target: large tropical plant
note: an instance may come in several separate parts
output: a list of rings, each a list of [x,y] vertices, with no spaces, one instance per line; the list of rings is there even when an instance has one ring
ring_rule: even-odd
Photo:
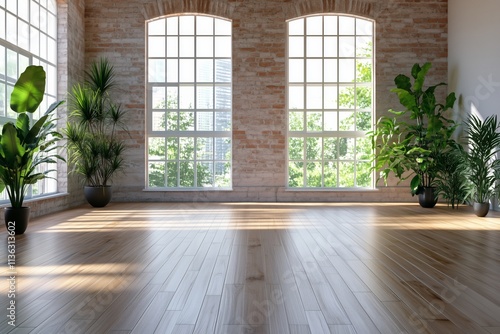
[[[500,160],[497,159],[497,155],[500,150],[500,125],[496,115],[488,117],[483,121],[475,115],[471,115],[465,125],[465,137],[468,145],[464,155],[464,160],[466,168],[466,175],[471,186],[469,192],[470,198],[477,203],[486,203],[498,193],[498,187],[496,182],[500,177]]]
[[[18,208],[22,207],[28,187],[47,177],[53,171],[39,168],[44,164],[56,163],[58,159],[64,160],[57,152],[57,142],[62,138],[61,134],[57,132],[53,114],[56,109],[63,101],[54,102],[40,118],[35,120],[33,115],[43,100],[45,88],[46,74],[42,66],[28,66],[18,79],[11,94],[10,108],[18,114],[16,122],[9,122],[3,125],[2,132],[0,136],[0,191],[6,189],[12,208]]]
[[[384,116],[380,117],[372,134],[373,143],[375,150],[375,169],[380,171],[380,178],[384,179],[386,183],[389,176],[393,174],[402,181],[411,178],[410,185],[412,195],[419,194],[427,187],[434,187],[436,178],[438,177],[440,165],[439,160],[448,149],[457,146],[456,142],[452,139],[452,135],[456,128],[455,122],[446,116],[446,112],[454,105],[456,98],[453,92],[447,95],[443,103],[438,103],[435,93],[437,88],[447,84],[441,83],[424,88],[425,78],[431,67],[431,63],[426,63],[422,66],[415,64],[411,70],[411,78],[402,74],[398,75],[394,80],[396,87],[390,90],[398,95],[399,101],[405,110],[401,111],[389,110],[390,116]]]
[[[121,105],[113,102],[110,92],[116,85],[114,68],[107,59],[101,58],[100,60],[93,62],[85,73],[86,79],[85,83],[79,83],[73,86],[69,96],[71,110],[65,131],[69,156],[69,160],[74,166],[73,171],[83,176],[86,185],[94,187],[107,186],[114,175],[123,168],[124,162],[123,155],[125,147],[124,141],[120,136],[119,130],[126,130],[123,121],[125,112]]]

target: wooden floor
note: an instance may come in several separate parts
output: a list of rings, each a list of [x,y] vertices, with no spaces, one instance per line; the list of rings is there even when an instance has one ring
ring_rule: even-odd
[[[8,298],[8,280],[0,281],[0,333],[209,333],[359,333],[454,333],[500,333],[500,214],[491,212],[487,218],[476,218],[467,206],[456,210],[442,206],[427,210],[411,204],[290,204],[129,203],[110,205],[102,210],[83,207],[32,220],[25,235],[16,237],[16,297]],[[7,233],[3,229],[0,244],[3,278],[13,275],[7,265]],[[8,302],[15,300],[16,328],[8,324]]]

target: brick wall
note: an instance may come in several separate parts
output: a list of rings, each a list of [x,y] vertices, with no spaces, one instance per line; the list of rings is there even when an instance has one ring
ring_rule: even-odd
[[[348,13],[376,19],[376,107],[378,116],[399,105],[397,99],[388,90],[393,87],[393,78],[400,73],[408,73],[413,63],[433,62],[434,68],[428,82],[447,81],[447,0],[381,0],[377,1],[333,0],[292,1],[274,0],[184,0],[133,0],[125,1],[85,0],[85,59],[87,64],[98,57],[107,56],[116,66],[120,88],[118,98],[130,112],[128,123],[130,134],[128,138],[127,172],[115,179],[115,200],[122,201],[138,200],[179,201],[203,200],[212,201],[283,201],[344,201],[348,200],[381,201],[412,200],[407,188],[390,187],[368,192],[324,191],[320,192],[286,191],[286,112],[285,107],[286,69],[286,20],[299,16],[323,12]],[[195,192],[144,192],[145,174],[145,19],[183,12],[199,12],[231,18],[233,26],[233,191]]]

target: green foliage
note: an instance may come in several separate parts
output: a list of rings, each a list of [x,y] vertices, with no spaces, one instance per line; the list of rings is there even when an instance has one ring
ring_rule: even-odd
[[[456,128],[455,122],[445,116],[446,111],[453,107],[456,98],[454,93],[450,93],[443,104],[437,102],[435,95],[436,88],[446,84],[440,83],[424,89],[425,78],[431,67],[431,63],[426,63],[422,67],[418,64],[414,65],[411,70],[412,79],[402,74],[396,76],[395,81],[396,88],[390,90],[397,94],[400,102],[406,110],[400,111],[388,110],[393,116],[382,116],[377,122],[376,128],[371,134],[373,145],[376,151],[374,168],[380,172],[380,177],[387,181],[388,175],[393,174],[402,181],[411,177],[410,185],[412,194],[418,194],[425,187],[435,186],[435,181],[439,174],[441,166],[440,159],[449,150],[457,147],[457,143],[452,139],[452,135]]]
[[[458,145],[455,149],[445,152],[439,162],[439,170],[437,179],[435,183],[437,193],[443,198],[454,208],[460,204],[466,202],[470,188],[470,184],[466,177],[466,166],[463,162],[463,154],[464,152],[462,147]]]
[[[73,171],[83,176],[87,186],[106,186],[116,172],[122,170],[124,162],[123,155],[125,148],[124,141],[119,138],[119,130],[126,130],[123,122],[125,112],[120,105],[113,102],[109,92],[116,84],[114,77],[114,69],[107,59],[103,58],[96,62],[92,63],[86,74],[87,78],[85,84],[76,84],[70,93],[70,115],[64,132],[67,139],[69,158],[74,167]]]
[[[11,109],[19,113],[15,123],[9,122],[4,125],[0,137],[0,191],[7,190],[12,207],[22,207],[28,186],[32,185],[45,178],[49,177],[50,170],[38,173],[38,167],[43,164],[50,163],[55,163],[58,159],[65,160],[56,153],[58,140],[62,137],[56,130],[53,113],[62,102],[54,102],[40,119],[33,122],[27,114],[36,111],[43,99],[45,88],[46,73],[41,66],[28,66],[15,84],[11,97]]]
[[[483,122],[476,115],[471,115],[466,124],[466,137],[468,144],[468,149],[464,155],[464,163],[466,167],[466,176],[471,185],[470,189],[468,193],[473,201],[479,203],[487,203],[498,191],[498,187],[495,182],[500,178],[500,161],[495,157],[500,150],[500,132],[499,134],[500,125],[496,115],[487,117]]]

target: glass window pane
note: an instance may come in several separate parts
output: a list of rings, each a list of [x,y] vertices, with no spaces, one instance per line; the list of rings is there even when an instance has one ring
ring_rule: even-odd
[[[148,39],[148,53],[149,57],[165,57],[165,37],[151,37],[151,35]]]
[[[180,37],[179,39],[180,43],[179,48],[179,53],[180,57],[194,57],[194,37]]]
[[[29,48],[29,25],[25,22],[18,20],[18,43],[17,45],[22,48],[28,50]]]
[[[372,94],[371,87],[361,86],[360,86],[356,88],[356,109],[361,110],[370,110],[372,106]]]
[[[289,86],[289,109],[304,109],[304,86],[300,85],[296,85],[298,86]]]
[[[323,125],[322,127],[323,121],[322,116],[322,112],[307,112],[306,114],[307,120],[306,118],[307,130],[309,132],[319,132],[323,130]]]
[[[319,83],[323,81],[323,60],[321,59],[307,59],[306,62],[307,66],[306,67],[307,78],[307,82],[315,82]]]
[[[148,176],[149,182],[149,187],[165,187],[165,162],[160,162],[157,161],[153,162],[149,162],[148,167],[149,174]]]
[[[339,112],[339,130],[342,131],[354,131],[355,125],[355,113],[353,112]]]
[[[229,112],[216,112],[215,115],[215,131],[230,131],[231,127],[231,113]]]
[[[195,130],[194,125],[194,112],[179,112],[179,131],[193,131]]]
[[[323,105],[323,91],[322,86],[316,85],[308,85],[307,88],[307,109],[322,109]]]
[[[351,17],[344,16],[340,16],[339,19],[339,34],[342,35],[354,35],[355,33],[355,18]]]
[[[36,29],[32,27],[30,27],[30,50],[33,54],[38,55],[39,55],[40,50],[39,47],[40,38],[39,37],[39,31]]]
[[[336,59],[325,59],[324,62],[324,81],[327,82],[338,82],[338,78],[337,61]]]
[[[322,57],[323,55],[323,38],[321,37],[307,37],[307,57]]]
[[[321,187],[322,185],[322,163],[320,162],[308,162],[306,166],[306,182],[307,182],[306,186],[309,187]]]
[[[292,131],[303,131],[304,129],[304,112],[290,112],[289,115],[289,130]]]
[[[232,70],[231,64],[231,60],[229,59],[216,59],[215,62],[215,81],[218,82],[231,82]]]
[[[354,59],[339,59],[339,81],[342,82],[354,82],[356,70],[355,72],[355,63]]]
[[[229,187],[231,183],[231,166],[230,162],[216,162],[215,165],[215,187],[221,188],[222,187]]]
[[[354,158],[355,147],[354,142],[355,144],[355,139],[353,138],[339,138],[339,159],[344,160],[353,160]]]
[[[304,163],[302,162],[289,162],[289,166],[288,175],[289,179],[288,183],[290,187],[304,187]]]
[[[324,115],[324,130],[327,131],[338,131],[338,124],[337,120],[338,114],[337,112],[325,112]]]
[[[289,37],[288,50],[289,48],[288,53],[289,57],[304,57],[304,37]]]
[[[324,35],[337,35],[338,31],[337,30],[337,16],[326,15],[324,18]]]
[[[327,57],[337,57],[338,55],[337,45],[338,41],[337,37],[325,37],[324,40],[324,56]]]
[[[165,104],[165,87],[153,87],[152,92],[152,108],[155,109],[165,109],[166,105]]]
[[[165,20],[163,19],[158,20],[152,21],[148,23],[148,33],[150,36],[153,35],[165,35]]]
[[[321,160],[322,158],[322,138],[318,137],[310,137],[306,138],[306,159],[309,160]]]
[[[179,171],[179,163],[177,162],[167,162],[167,187],[178,187],[179,185],[179,179],[178,175]]]
[[[182,161],[179,163],[180,167],[180,180],[179,178],[180,187],[193,187],[195,186],[194,181],[194,164],[192,161],[186,162],[188,161]]]
[[[223,160],[230,161],[231,159],[231,142],[230,138],[215,138],[215,159],[218,160],[225,161]]]
[[[199,35],[213,35],[214,29],[214,20],[212,17],[202,16],[197,16],[196,19],[196,34]]]
[[[179,34],[182,35],[194,35],[194,16],[180,16],[179,19]]]
[[[356,130],[359,131],[370,131],[372,128],[372,115],[371,111],[368,112],[358,111],[356,115]]]
[[[213,162],[209,162],[203,161],[205,162],[198,162],[197,165],[197,186],[200,187],[212,187],[214,182],[213,177]]]
[[[371,60],[363,59],[361,60],[356,60],[356,82],[360,82],[371,83],[372,79],[372,64]]]
[[[355,55],[355,38],[353,37],[339,37],[339,57],[354,57]]]
[[[6,32],[6,28],[4,24],[0,24],[0,38],[4,39],[6,38],[5,36]],[[0,22],[5,22],[6,18],[6,14],[4,10],[2,9],[0,9]]]
[[[368,138],[357,138],[356,141],[356,160],[371,160],[372,150],[371,140]]]
[[[306,19],[307,35],[322,35],[323,33],[323,26],[322,28],[323,22],[323,17],[321,16],[312,16],[314,17],[309,17]]]
[[[332,161],[329,161],[324,163],[324,168],[323,172],[324,184],[325,187],[338,187],[337,180],[337,163]]]
[[[29,13],[28,0],[17,0],[18,10],[19,8],[18,16],[24,20],[25,21],[29,21]],[[13,1],[8,1],[11,2]]]
[[[151,160],[164,160],[165,158],[165,138],[155,137],[150,137],[148,141],[148,159]]]
[[[304,60],[302,59],[290,59],[289,62],[289,82],[304,82]]]
[[[373,22],[371,21],[366,20],[362,19],[356,19],[356,34],[359,35],[372,35],[373,33]]]
[[[167,147],[167,160],[177,160],[179,157],[179,139],[170,137],[169,139],[168,137],[166,143]]]
[[[214,98],[213,90],[213,86],[197,86],[197,94],[196,98],[197,102],[196,107],[198,109],[213,109],[213,96]]]
[[[166,114],[166,130],[171,131],[178,131],[179,129],[179,112],[177,111],[168,111]],[[164,117],[165,117],[163,113],[162,115]]]
[[[167,35],[178,35],[178,17],[170,17],[166,19],[166,23]]]
[[[179,140],[179,159],[182,160],[193,160],[194,158],[194,138],[192,137],[180,137]]]
[[[165,60],[163,59],[150,59],[149,61],[148,76],[148,81],[151,82],[165,82]]]
[[[196,51],[197,57],[213,57],[214,52],[213,54],[214,41],[213,37],[196,37]]]
[[[167,44],[166,47],[167,57],[178,57],[178,37],[176,37],[168,36],[166,39]]]
[[[215,22],[215,35],[231,35],[231,25],[232,25],[231,21],[220,19],[216,19]]]
[[[165,112],[153,112],[152,115],[152,130],[155,131],[164,131],[165,129]]]
[[[231,109],[232,99],[231,87],[229,86],[216,86],[215,89],[215,108],[218,109]]]
[[[194,109],[195,104],[194,101],[194,86],[180,86],[179,89],[179,108],[182,109]]]
[[[304,138],[293,137],[289,137],[289,159],[294,160],[303,160],[304,158],[304,142],[305,144]]]
[[[166,108],[169,109],[177,109],[178,107],[178,87],[167,87],[167,91]]]
[[[304,19],[296,19],[288,22],[288,29],[289,35],[304,35]]]
[[[214,156],[214,138],[208,137],[201,137],[196,139],[197,146],[196,157],[197,160],[213,160]]]
[[[355,90],[354,86],[341,86],[339,89],[339,108],[344,109],[354,109],[355,107],[355,96],[354,94]]]
[[[371,187],[372,185],[372,177],[373,173],[371,171],[371,164],[367,162],[358,162],[356,165],[356,186],[359,187]]]
[[[194,59],[180,59],[179,62],[179,82],[194,82]]]
[[[198,112],[196,113],[197,119],[197,123],[196,130],[199,131],[213,131],[213,125],[214,127],[213,121],[214,113],[212,112]]]
[[[227,37],[223,36],[225,37],[215,37],[215,57],[231,57],[231,37]]]
[[[214,63],[213,59],[197,59],[196,61],[197,67],[196,71],[197,69],[196,81],[199,82],[213,82],[214,74],[213,67],[213,63]]]
[[[17,45],[17,21],[16,17],[9,13],[7,13],[7,26],[6,33],[7,41],[13,44]]]
[[[356,56],[359,57],[371,57],[372,53],[372,47],[373,43],[371,37],[357,37],[356,40]]]
[[[354,165],[356,165],[352,162],[340,162],[339,165],[339,187],[343,187],[350,188],[355,186],[354,179]]]
[[[327,160],[337,160],[339,155],[339,138],[331,137],[327,138],[324,138],[324,159]]]
[[[167,64],[166,82],[173,83],[179,82],[178,81],[178,60],[176,59],[168,59],[166,60]]]
[[[337,94],[338,87],[335,85],[325,85],[324,88],[324,108],[327,109],[338,109]]]

